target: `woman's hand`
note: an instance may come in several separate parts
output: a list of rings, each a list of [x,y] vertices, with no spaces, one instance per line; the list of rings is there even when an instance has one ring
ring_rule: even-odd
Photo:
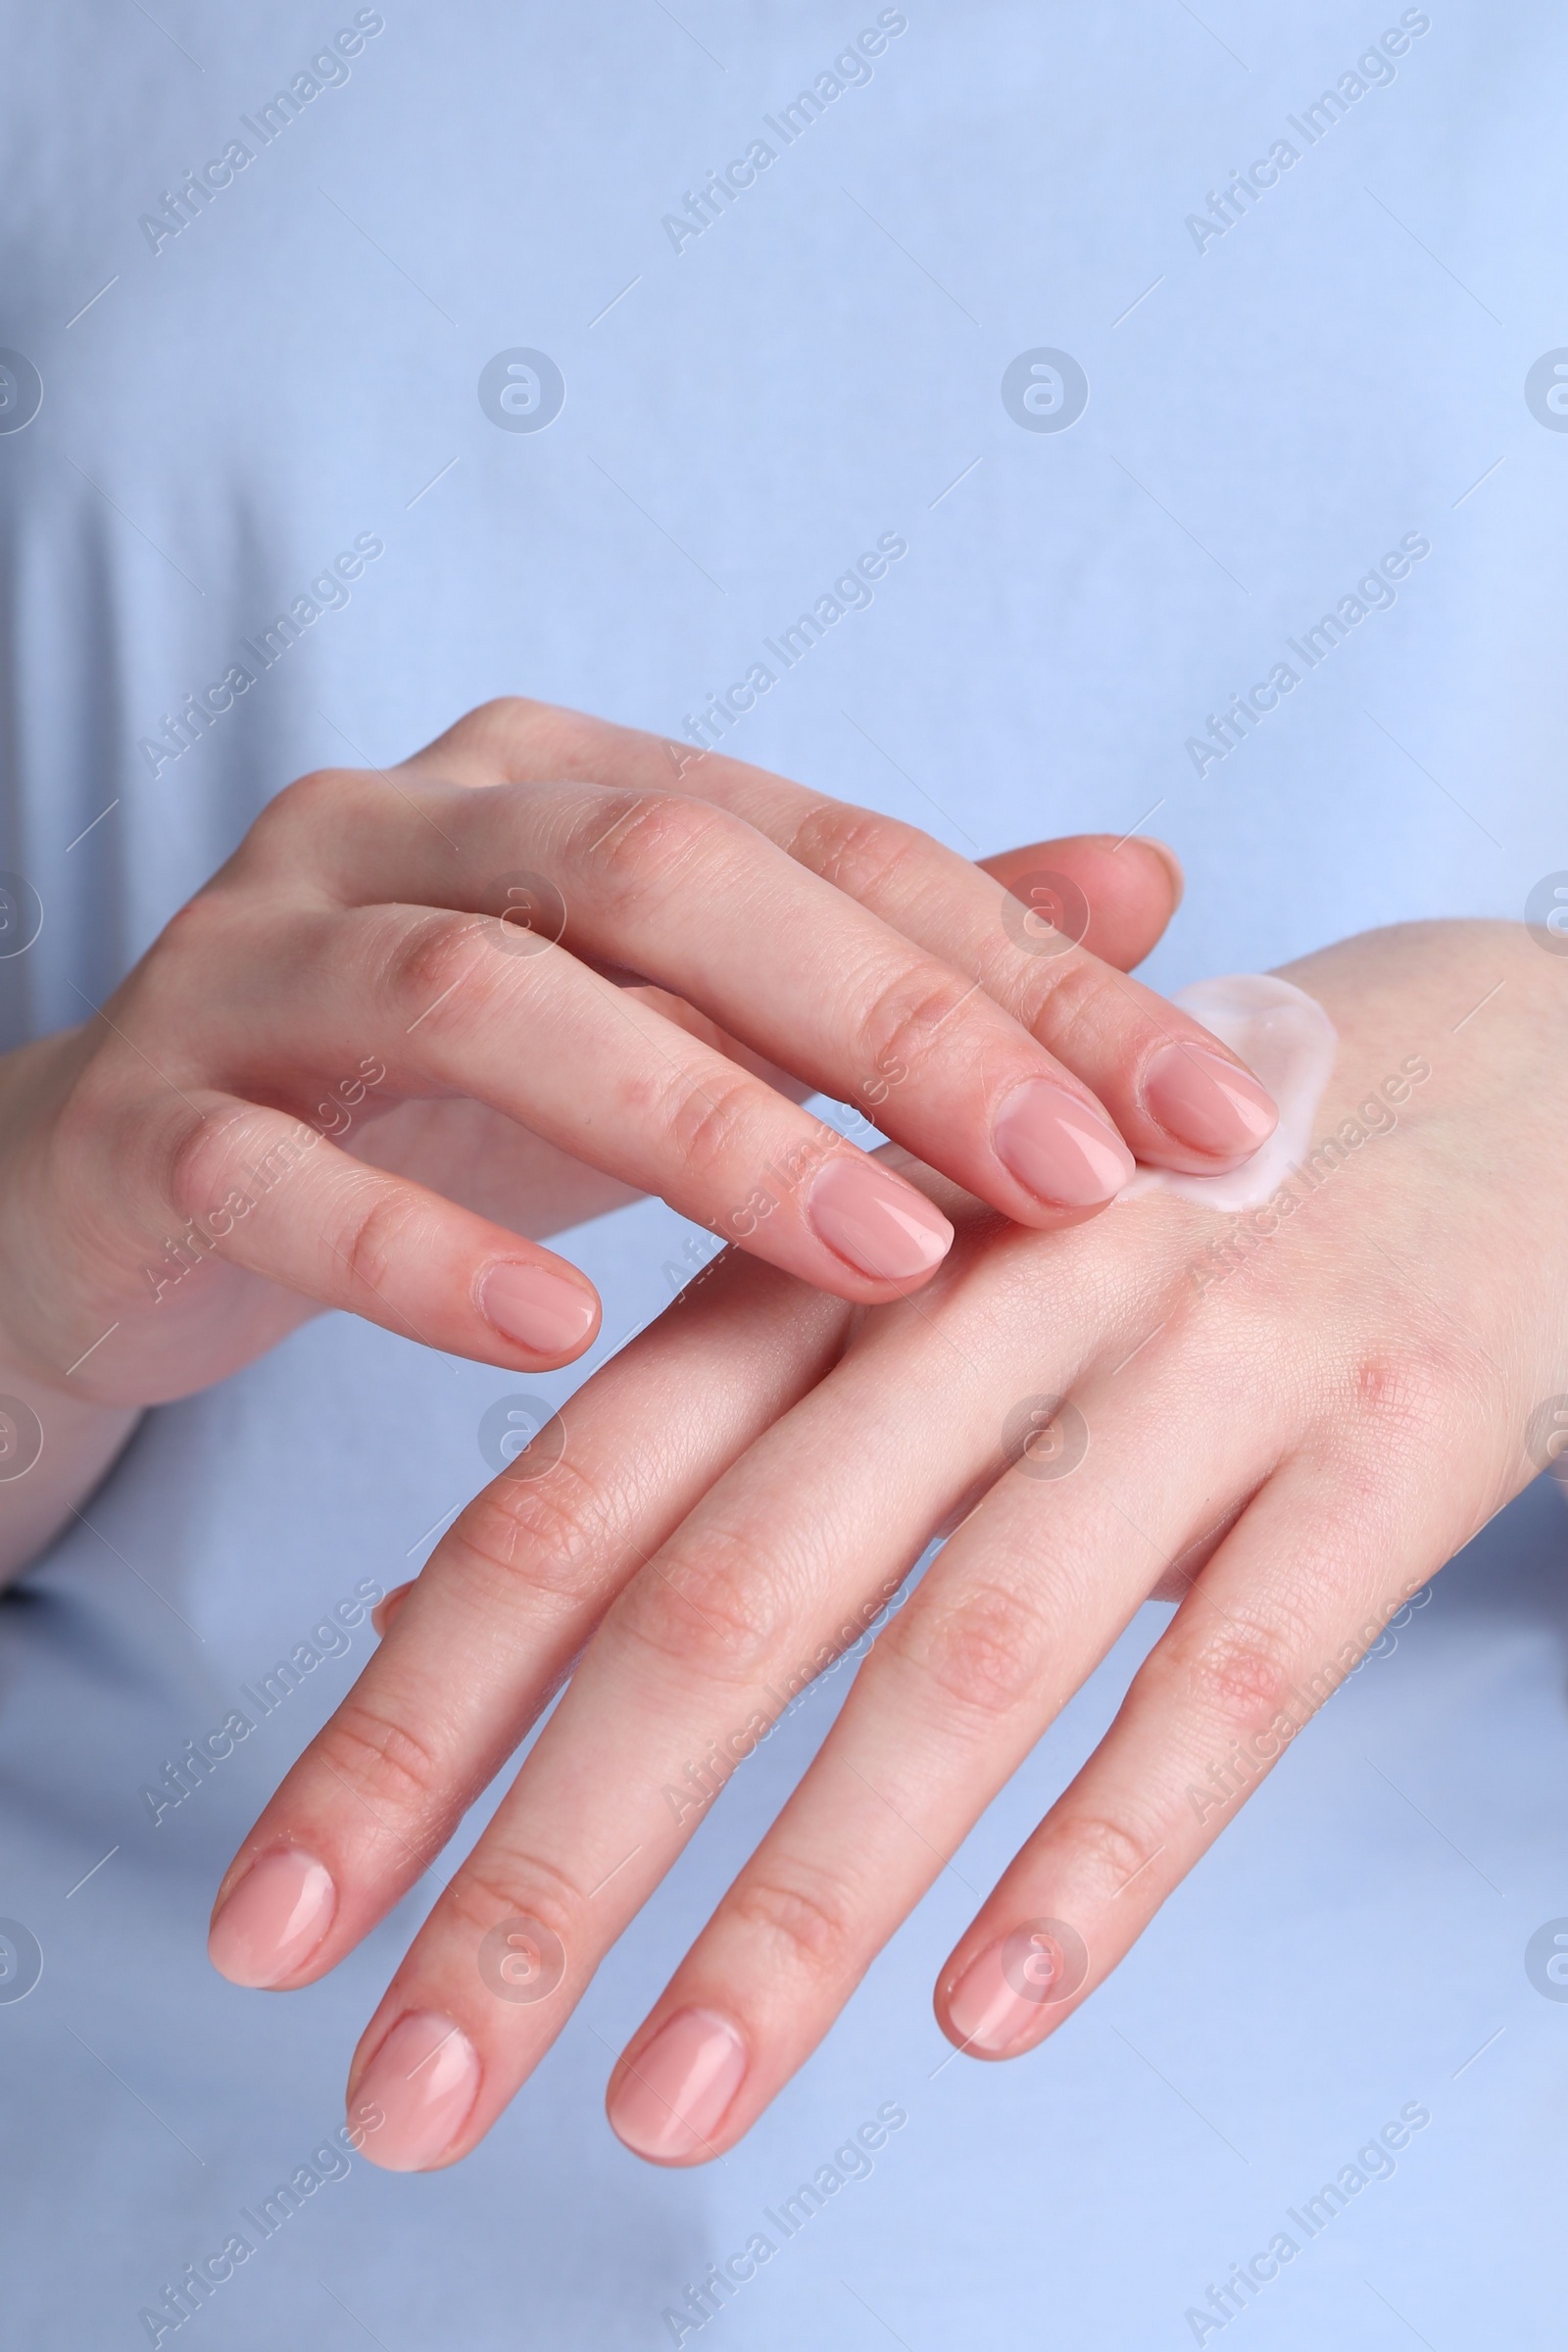
[[[961,1230],[953,1257],[919,1296],[867,1313],[731,1258],[575,1396],[553,1434],[466,1511],[398,1608],[380,1651],[257,1824],[220,1891],[214,1956],[240,1982],[303,1984],[341,1958],[422,1870],[589,1644],[521,1773],[421,1929],[361,2042],[350,2082],[388,2112],[375,2157],[404,2170],[453,2162],[480,2138],[559,2031],[601,1958],[792,1694],[874,1620],[939,1527],[962,1523],[869,1655],[815,1763],[631,2042],[610,2087],[611,2120],[630,2147],[663,2163],[697,2162],[731,2145],[816,2044],[876,1951],[1144,1599],[1180,1598],[1105,1739],[1028,1843],[939,1975],[938,2018],[955,2043],[985,2058],[1028,2049],[1088,1995],[1386,1621],[1545,1460],[1532,1438],[1568,1391],[1568,970],[1510,925],[1446,923],[1366,935],[1290,968],[1338,1024],[1341,1050],[1306,1164],[1266,1209],[1235,1219],[1154,1193],[1068,1233],[1024,1233],[935,1186]]]
[[[540,705],[488,705],[392,773],[319,773],[284,791],[105,1006],[79,1030],[22,1050],[0,1071],[0,1446],[12,1462],[50,1440],[24,1487],[8,1476],[0,1567],[24,1559],[120,1443],[136,1409],[218,1380],[322,1306],[339,1306],[453,1353],[532,1372],[579,1355],[599,1326],[593,1287],[536,1238],[651,1190],[749,1251],[850,1299],[882,1301],[926,1279],[951,1244],[951,1227],[919,1191],[810,1115],[770,1078],[868,1104],[880,1125],[1009,1217],[1043,1228],[1094,1213],[1141,1156],[1186,1168],[1243,1158],[1273,1121],[1266,1095],[1197,1024],[1022,907],[999,883],[914,830],[739,765]],[[1084,844],[1084,857],[1121,882],[1147,945],[1170,904],[1171,872],[1152,850]]]

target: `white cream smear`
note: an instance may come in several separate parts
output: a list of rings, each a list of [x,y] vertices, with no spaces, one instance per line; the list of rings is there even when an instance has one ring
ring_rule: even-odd
[[[1117,1198],[1123,1200],[1153,1190],[1167,1191],[1230,1213],[1265,1204],[1311,1148],[1313,1124],[1337,1055],[1338,1034],[1322,1005],[1293,984],[1268,974],[1245,974],[1202,980],[1177,992],[1171,1002],[1200,1021],[1246,1063],[1271,1095],[1279,1110],[1279,1125],[1265,1144],[1240,1167],[1207,1177],[1141,1167]]]

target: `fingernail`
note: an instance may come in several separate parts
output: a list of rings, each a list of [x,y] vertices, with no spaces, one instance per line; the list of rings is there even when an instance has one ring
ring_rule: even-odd
[[[828,1248],[861,1273],[882,1281],[907,1280],[930,1272],[947,1253],[955,1235],[947,1218],[911,1187],[897,1180],[864,1158],[846,1156],[831,1158],[814,1179],[805,1204],[808,1223]]]
[[[968,1968],[949,1997],[947,2006],[950,2028],[967,2047],[987,2055],[1002,2055],[1041,2019],[1042,2007],[1038,1994],[1020,1993],[1008,1980],[1004,1968],[1006,1945],[1005,1938],[985,1950]]]
[[[362,2115],[368,2106],[380,2110],[384,2119],[361,2151],[380,2168],[401,2172],[419,2170],[433,2164],[453,2142],[468,2117],[478,2091],[481,2071],[478,2056],[461,2029],[442,2014],[427,2011],[407,2014],[393,2027],[355,2086],[355,2110]]]
[[[290,1846],[270,1852],[256,1862],[223,1902],[209,1930],[209,1954],[214,1966],[233,1984],[255,1988],[270,1987],[294,1973],[317,1947],[328,1930],[336,1905],[336,1887],[326,1867],[304,1850]]]
[[[1196,1043],[1178,1040],[1161,1049],[1148,1067],[1143,1094],[1148,1111],[1177,1142],[1197,1151],[1227,1158],[1254,1152],[1275,1129],[1279,1113],[1270,1096],[1250,1071]]]
[[[574,1353],[585,1344],[598,1319],[598,1301],[586,1286],[543,1266],[504,1263],[493,1267],[483,1280],[477,1298],[482,1314],[509,1343],[548,1355]]]
[[[413,1590],[413,1580],[389,1590],[370,1611],[370,1622],[378,1638],[384,1639],[394,1618],[402,1608]]]
[[[1170,875],[1173,888],[1173,912],[1181,906],[1185,893],[1185,871],[1175,852],[1165,843],[1152,837],[1137,835],[1132,837],[1161,859]]]
[[[690,2009],[677,2014],[659,2032],[624,2074],[609,2105],[609,2121],[622,2142],[644,2158],[665,2162],[713,2152],[710,2143],[747,2070],[747,2053],[739,2033],[724,2017],[706,2009]]]
[[[1006,1099],[994,1128],[993,1141],[999,1156],[1026,1190],[1052,1205],[1078,1208],[1101,1205],[1112,1199],[1135,1174],[1135,1159],[1110,1123],[1052,1080],[1036,1078],[1017,1088]]]

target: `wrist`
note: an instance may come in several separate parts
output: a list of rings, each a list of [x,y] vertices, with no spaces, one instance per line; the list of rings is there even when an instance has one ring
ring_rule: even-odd
[[[41,1238],[22,1208],[27,1140],[49,1116],[82,1044],[80,1031],[41,1040],[0,1058],[0,1132],[9,1140],[0,1160],[0,1583],[16,1574],[49,1543],[116,1458],[139,1419],[139,1407],[100,1403],[73,1390],[74,1366],[50,1364],[20,1336],[29,1323],[24,1304],[37,1289]]]
[[[44,1548],[97,1484],[122,1448],[140,1417],[139,1408],[111,1406],[77,1398],[15,1366],[0,1351],[0,1584],[11,1579]]]

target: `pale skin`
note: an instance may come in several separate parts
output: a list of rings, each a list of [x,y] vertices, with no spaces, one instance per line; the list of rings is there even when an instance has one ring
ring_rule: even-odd
[[[311,775],[277,796],[222,871],[180,911],[98,1014],[0,1059],[0,1575],[16,1573],[67,1522],[122,1445],[140,1410],[220,1380],[323,1307],[344,1308],[430,1346],[527,1374],[571,1361],[594,1341],[601,1310],[591,1284],[542,1238],[651,1191],[748,1252],[848,1302],[884,1303],[924,1284],[952,1247],[952,1224],[918,1187],[807,1112],[799,1099],[813,1089],[867,1107],[883,1130],[1008,1219],[1046,1231],[1097,1214],[1139,1159],[1200,1173],[1245,1160],[1274,1123],[1273,1105],[1234,1054],[1117,967],[1119,923],[1144,952],[1180,892],[1175,862],[1151,844],[1090,840],[1012,856],[1083,876],[1102,938],[1030,931],[1002,883],[917,831],[755,769],[549,706],[510,700],[485,706],[394,770]]]
[[[370,2157],[403,2170],[451,2164],[480,2140],[566,2021],[596,1968],[794,1689],[875,1616],[937,1530],[956,1531],[871,1649],[817,1758],[630,2041],[610,2082],[610,2120],[637,2152],[663,2164],[701,2163],[734,2144],[816,2045],[864,1971],[993,1796],[1148,1597],[1179,1602],[1100,1745],[1025,1845],[936,1975],[937,2022],[969,2055],[1001,2060],[1034,2047],[1091,1994],[1388,1620],[1544,1465],[1531,1438],[1544,1404],[1568,1393],[1568,966],[1510,924],[1422,924],[1362,936],[1286,968],[1337,1024],[1340,1055],[1315,1129],[1339,1148],[1218,1256],[1229,1223],[1194,1201],[1151,1193],[1071,1230],[1025,1231],[915,1168],[958,1229],[954,1251],[918,1296],[869,1308],[831,1298],[761,1262],[728,1256],[564,1408],[565,1450],[546,1475],[502,1477],[466,1511],[385,1620],[383,1646],[262,1816],[221,1887],[214,1947],[245,1981],[293,1987],[329,1970],[420,1874],[568,1674],[571,1682],[478,1843],[437,1898],[359,2045],[349,2090],[388,2111]],[[223,1928],[223,1905],[258,1865],[297,1890],[270,1971]],[[1018,1454],[1018,1410],[1042,1396],[1066,1398],[1053,1441]]]

